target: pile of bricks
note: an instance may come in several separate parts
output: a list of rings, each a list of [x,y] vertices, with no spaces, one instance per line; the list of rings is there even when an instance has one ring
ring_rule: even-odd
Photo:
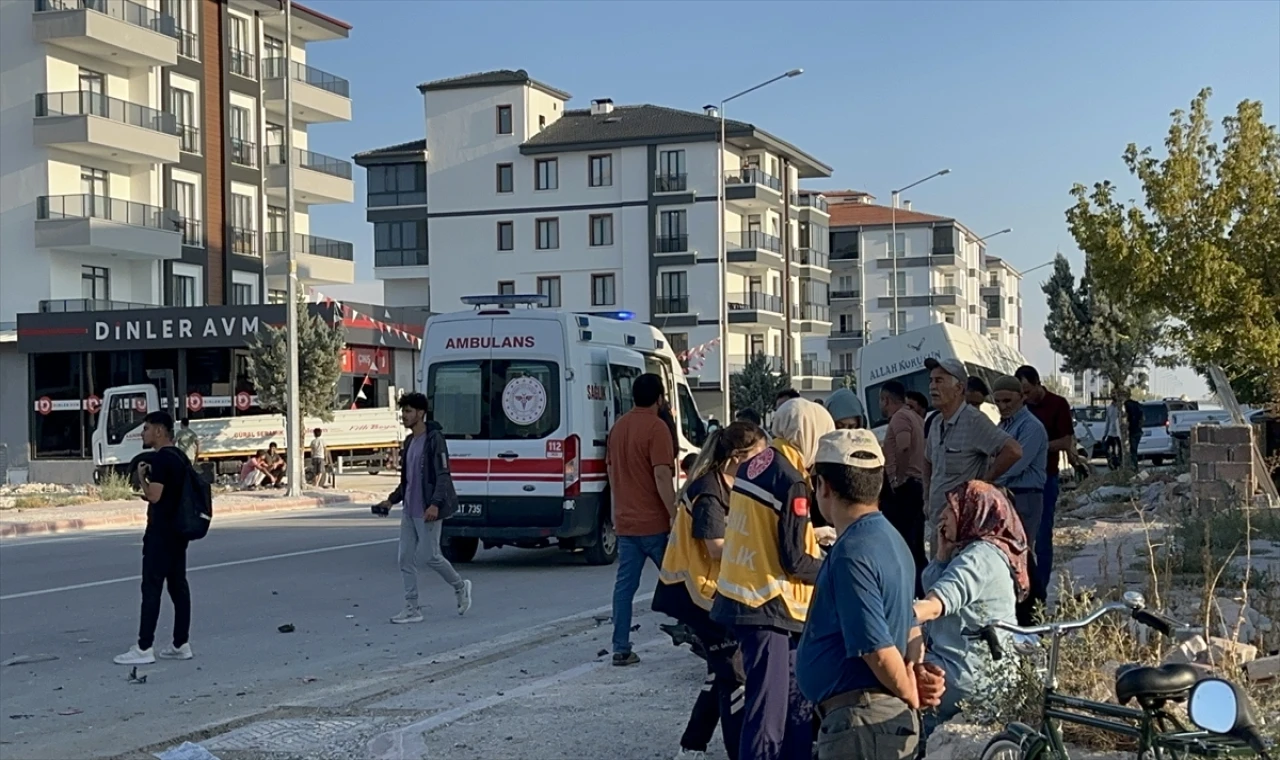
[[[1193,496],[1201,509],[1221,509],[1239,506],[1251,502],[1256,485],[1253,469],[1253,427],[1245,425],[1201,425],[1194,428],[1191,435],[1190,454]]]

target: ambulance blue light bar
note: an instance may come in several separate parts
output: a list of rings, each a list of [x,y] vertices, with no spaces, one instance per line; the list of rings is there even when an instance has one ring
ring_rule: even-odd
[[[518,306],[545,307],[549,306],[549,296],[542,294],[492,294],[490,295],[480,295],[464,296],[460,299],[463,304],[476,307],[487,306],[509,307]]]
[[[609,318],[622,321],[629,321],[635,318],[634,312],[628,311],[614,311],[612,312],[593,312],[592,316],[596,316],[605,318]]]

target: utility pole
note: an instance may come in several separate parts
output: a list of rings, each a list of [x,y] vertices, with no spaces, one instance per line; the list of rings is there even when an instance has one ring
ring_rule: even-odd
[[[282,0],[285,21],[284,68],[283,74],[285,105],[284,133],[281,148],[286,168],[285,200],[286,208],[284,229],[287,258],[287,288],[286,321],[287,347],[286,452],[288,497],[301,496],[303,483],[301,422],[299,384],[298,314],[297,308],[300,297],[297,273],[297,255],[294,236],[295,190],[294,183],[292,52],[292,0]]]

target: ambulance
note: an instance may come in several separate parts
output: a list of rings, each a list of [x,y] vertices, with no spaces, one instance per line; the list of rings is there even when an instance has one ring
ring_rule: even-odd
[[[475,310],[430,316],[426,324],[419,384],[429,399],[432,418],[443,426],[459,501],[458,512],[443,525],[443,551],[453,562],[469,562],[480,548],[559,546],[563,551],[582,552],[590,565],[609,565],[617,556],[605,462],[606,437],[614,421],[632,407],[631,384],[643,372],[662,376],[678,431],[678,459],[697,451],[707,435],[680,363],[661,332],[623,312],[584,314],[548,309],[546,295],[503,295],[464,296],[461,301]]]

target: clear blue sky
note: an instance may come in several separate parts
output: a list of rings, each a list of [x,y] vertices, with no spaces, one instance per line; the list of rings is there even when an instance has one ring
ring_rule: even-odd
[[[526,68],[534,77],[575,94],[574,108],[604,96],[620,104],[645,102],[695,110],[795,66],[806,73],[735,102],[730,115],[755,123],[814,154],[836,169],[824,187],[863,189],[887,202],[889,191],[945,167],[953,173],[908,193],[916,209],[956,217],[981,236],[1011,226],[1015,232],[991,240],[990,251],[1023,270],[1047,261],[1061,248],[1077,269],[1083,261],[1063,221],[1071,184],[1110,179],[1130,185],[1119,155],[1128,142],[1160,145],[1174,108],[1185,108],[1201,86],[1213,87],[1212,113],[1219,119],[1243,99],[1261,99],[1273,124],[1280,104],[1280,3],[1273,0],[1192,2],[663,2],[428,2],[424,0],[302,0],[313,8],[353,24],[350,41],[311,45],[309,62],[352,81],[354,121],[313,128],[311,149],[338,156],[423,136],[423,103],[414,86],[422,81],[499,68]],[[358,279],[372,279],[372,227],[364,221],[364,171],[357,170],[357,203],[313,210],[313,232],[356,242]],[[1044,369],[1053,362],[1042,332],[1046,305],[1038,286],[1047,270],[1038,270],[1024,284],[1025,354]],[[1204,386],[1187,370],[1155,375],[1157,392],[1199,392]]]

